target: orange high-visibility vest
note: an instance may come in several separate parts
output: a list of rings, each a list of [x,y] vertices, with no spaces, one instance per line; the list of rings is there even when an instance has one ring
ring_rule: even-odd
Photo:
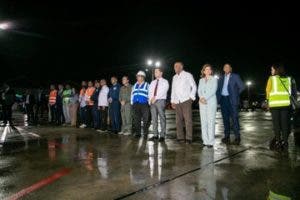
[[[57,91],[58,90],[52,90],[51,92],[50,90],[49,99],[49,103],[50,105],[54,105],[56,103]]]
[[[91,105],[90,106],[94,105],[94,101],[91,100],[91,96],[92,96],[95,90],[95,88],[93,87],[88,87],[85,94],[86,96],[87,105]]]

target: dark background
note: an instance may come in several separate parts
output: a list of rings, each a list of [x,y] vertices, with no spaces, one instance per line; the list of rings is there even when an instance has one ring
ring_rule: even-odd
[[[0,61],[2,82],[6,81],[19,86],[46,86],[51,82],[63,82],[67,81],[78,82],[83,79],[99,79],[103,77],[107,78],[114,74],[120,77],[124,74],[128,74],[133,77],[139,69],[144,69],[147,58],[160,59],[170,81],[173,74],[173,61],[180,60],[184,62],[187,70],[192,72],[197,81],[203,63],[211,63],[217,71],[221,71],[223,63],[228,62],[232,63],[235,72],[239,73],[244,80],[250,80],[254,82],[253,92],[264,93],[266,80],[270,72],[270,65],[275,62],[282,62],[287,67],[289,74],[299,80],[298,64],[299,50],[299,19],[297,5],[270,3],[219,3],[209,3],[209,1],[184,1],[180,3],[161,1],[139,1],[123,2],[113,1],[108,5],[107,3],[93,4],[86,1],[60,3],[52,1],[22,1],[12,0],[0,2],[0,21],[11,21],[15,24],[12,30],[0,31]]]

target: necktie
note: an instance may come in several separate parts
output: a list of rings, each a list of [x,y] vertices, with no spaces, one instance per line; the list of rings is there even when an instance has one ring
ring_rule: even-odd
[[[156,85],[154,91],[154,96],[156,97],[157,96],[157,92],[159,79],[157,79]]]

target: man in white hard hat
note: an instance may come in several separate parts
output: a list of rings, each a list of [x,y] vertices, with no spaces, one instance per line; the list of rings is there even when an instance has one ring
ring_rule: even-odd
[[[149,115],[150,111],[149,110],[148,99],[148,95],[149,85],[145,80],[146,75],[144,71],[139,71],[136,75],[137,82],[134,85],[132,89],[131,99],[131,103],[132,105],[134,122],[135,134],[134,134],[137,138],[141,136],[141,122],[143,122],[143,133],[144,137],[147,137],[148,133],[148,129]]]

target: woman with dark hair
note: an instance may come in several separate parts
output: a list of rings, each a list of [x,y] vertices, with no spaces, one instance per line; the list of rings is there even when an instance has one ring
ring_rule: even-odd
[[[268,106],[272,115],[273,129],[275,136],[272,140],[270,144],[270,148],[280,150],[280,149],[287,150],[288,146],[288,137],[290,132],[291,120],[290,121],[291,115],[291,103],[290,96],[297,96],[297,90],[295,85],[295,81],[290,77],[286,75],[285,69],[283,65],[274,64],[271,68],[271,75],[268,80],[266,90],[266,98],[268,102]]]
[[[216,94],[218,83],[217,79],[212,76],[213,70],[212,72],[212,67],[210,64],[206,64],[202,67],[201,74],[201,78],[199,82],[198,90],[199,102],[200,113],[201,125],[201,129],[202,135],[203,145],[209,147],[207,148],[212,148],[215,142],[215,124],[217,105],[217,99]]]

